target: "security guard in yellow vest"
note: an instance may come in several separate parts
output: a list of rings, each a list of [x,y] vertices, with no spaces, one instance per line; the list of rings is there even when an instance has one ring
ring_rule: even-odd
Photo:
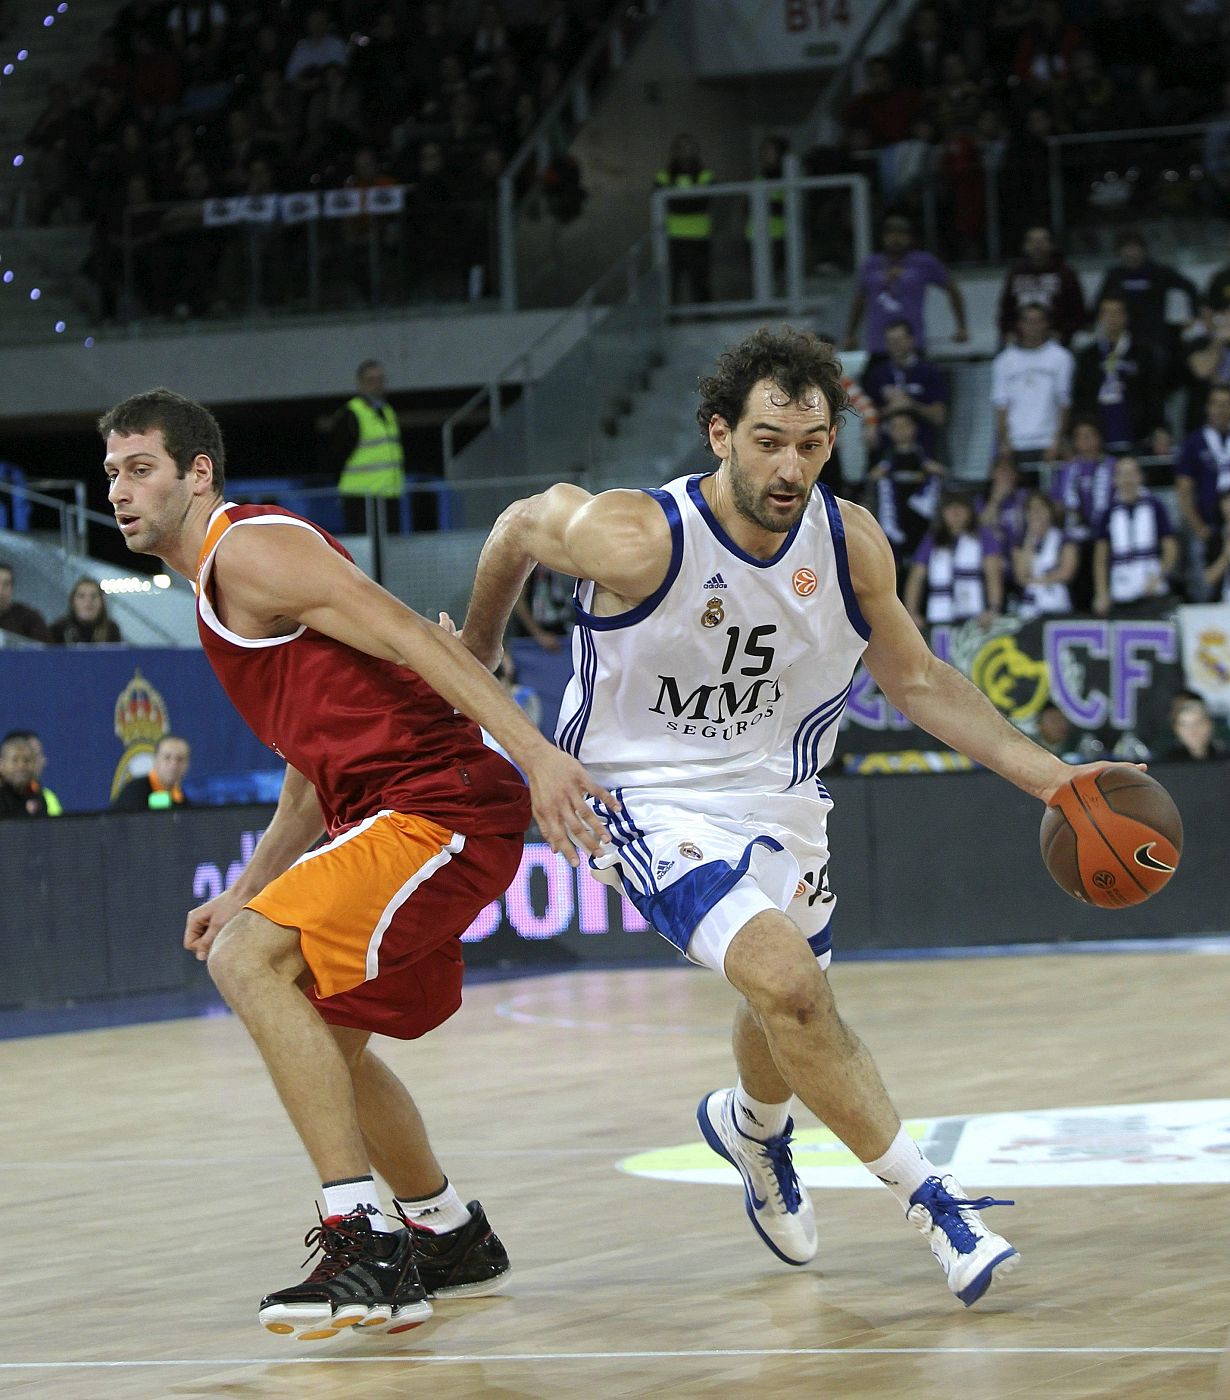
[[[785,260],[785,193],[781,185],[769,189],[767,196],[767,229],[770,242],[771,267],[774,275],[773,295],[781,294]],[[784,160],[789,150],[788,144],[779,136],[766,136],[760,144],[756,180],[779,181],[783,178]],[[744,233],[750,249],[754,235],[753,220],[750,211]]]
[[[712,223],[708,199],[672,200],[667,206],[666,228],[669,244],[671,304],[711,301],[710,267]],[[681,134],[672,139],[667,166],[656,173],[656,188],[688,189],[702,187],[713,183],[713,172],[704,167],[696,140],[691,135]]]
[[[361,498],[370,496],[384,498],[400,498],[405,482],[404,453],[396,411],[385,401],[386,379],[384,367],[377,360],[366,360],[359,366],[356,377],[358,391],[335,416],[331,438],[332,455],[341,465],[338,491],[344,497]]]

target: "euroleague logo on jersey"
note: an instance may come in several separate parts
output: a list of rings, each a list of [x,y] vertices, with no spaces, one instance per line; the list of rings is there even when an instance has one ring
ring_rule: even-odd
[[[792,580],[794,591],[801,597],[810,597],[815,591],[818,583],[816,574],[808,568],[799,568],[794,572]]]

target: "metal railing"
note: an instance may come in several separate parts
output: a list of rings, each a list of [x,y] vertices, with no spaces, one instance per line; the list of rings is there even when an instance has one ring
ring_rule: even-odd
[[[664,327],[660,270],[653,263],[650,237],[640,238],[566,313],[446,420],[442,430],[445,475],[451,483],[470,476],[491,480],[511,463],[522,462],[555,478],[581,476],[593,466],[596,441],[628,405],[648,368],[661,353]],[[545,346],[558,343],[571,329],[581,334],[544,374],[538,368]],[[509,408],[503,407],[502,385],[520,381],[522,394]],[[459,449],[458,436],[469,429],[472,439]]]
[[[518,192],[532,174],[547,169],[555,152],[564,148],[590,115],[592,94],[601,78],[622,68],[628,57],[630,9],[618,4],[582,55],[563,87],[511,158],[500,180],[497,199],[497,229],[501,310],[514,311],[519,305],[517,238]],[[636,10],[643,25],[653,20],[670,0],[641,0]]]
[[[693,314],[734,315],[780,310],[794,315],[829,305],[829,293],[817,287],[810,275],[812,269],[829,261],[828,254],[834,251],[851,273],[872,251],[871,183],[861,174],[805,177],[787,174],[780,179],[719,183],[697,188],[658,190],[650,197],[655,261],[670,292],[671,307]],[[737,293],[687,301],[676,298],[683,281],[675,277],[668,223],[672,204],[696,205],[703,199],[707,205],[713,229],[710,257],[727,281],[716,290]],[[842,221],[832,219],[824,196],[843,193],[849,197],[849,235],[838,249],[821,250],[816,241],[822,230]],[[774,239],[771,223],[774,203],[784,226],[781,239]]]
[[[28,512],[22,508],[39,507],[50,511],[54,517],[52,532],[58,535],[58,547],[65,553],[81,554],[88,553],[88,524],[98,524],[114,531],[118,529],[114,518],[86,508],[87,488],[82,480],[45,478],[28,480],[23,483],[0,479],[0,494],[11,503],[10,516],[14,521]],[[47,493],[63,490],[71,495],[71,501]]]

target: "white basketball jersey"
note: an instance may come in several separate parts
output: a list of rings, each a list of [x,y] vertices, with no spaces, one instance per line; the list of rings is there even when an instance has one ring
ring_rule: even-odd
[[[667,514],[672,536],[671,563],[660,589],[628,612],[610,617],[591,614],[595,583],[583,580],[577,584],[577,624],[572,638],[574,672],[561,707],[556,740],[606,785],[715,791],[787,792],[805,785],[815,798],[817,776],[830,757],[858,661],[870,634],[851,586],[842,521],[836,501],[823,484],[814,489],[802,518],[771,559],[760,560],[742,550],[723,530],[701,493],[699,475],[673,481],[652,494]]]

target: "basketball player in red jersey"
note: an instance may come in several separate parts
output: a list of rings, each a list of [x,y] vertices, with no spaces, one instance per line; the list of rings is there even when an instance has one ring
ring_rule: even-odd
[[[340,544],[310,522],[271,506],[230,506],[223,502],[224,450],[219,424],[205,408],[164,388],[127,399],[100,418],[110,501],[130,551],[155,555],[195,583],[200,638],[219,680],[251,728],[289,765],[277,810],[238,883],[188,916],[184,945],[208,962],[213,981],[250,1032],[323,1183],[324,1219],[308,1238],[322,1256],[307,1281],[264,1297],[259,1318],[268,1331],[307,1340],[332,1336],[345,1327],[404,1330],[431,1316],[430,1297],[495,1291],[508,1271],[508,1258],[477,1203],[464,1204],[438,1166],[413,1099],[366,1046],[371,1032],[415,1039],[447,1019],[459,1006],[462,966],[459,937],[482,908],[506,889],[517,870],[531,810],[545,838],[574,865],[606,836],[585,798],[615,801],[576,761],[547,742],[466,648],[363,576]],[[373,1180],[373,1165],[391,1186],[404,1228],[387,1223]],[[481,741],[476,721],[486,727],[527,777]],[[305,856],[324,828],[330,840]]]

